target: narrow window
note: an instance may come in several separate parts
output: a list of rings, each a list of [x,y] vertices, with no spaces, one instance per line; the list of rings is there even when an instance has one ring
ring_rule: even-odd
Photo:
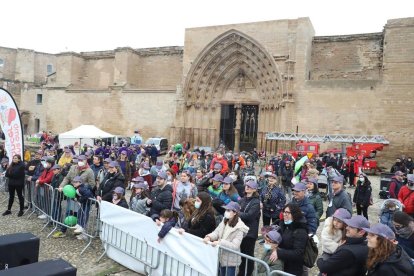
[[[4,60],[0,58],[0,68],[3,67],[4,67]]]
[[[37,104],[42,104],[42,94],[37,94]]]
[[[49,75],[53,73],[53,65],[52,64],[48,64],[47,67],[47,75]]]

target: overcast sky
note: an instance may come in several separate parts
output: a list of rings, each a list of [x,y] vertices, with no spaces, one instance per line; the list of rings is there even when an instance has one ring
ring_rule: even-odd
[[[37,51],[52,53],[67,51],[81,52],[86,51],[111,50],[120,47],[138,48],[168,46],[183,46],[185,28],[240,23],[284,19],[295,19],[299,17],[310,17],[317,36],[328,35],[339,35],[360,33],[381,32],[388,19],[408,17],[414,17],[414,0],[375,1],[369,0],[348,0],[344,1],[326,0],[248,0],[207,0],[203,1],[193,0],[103,0],[99,1],[85,0],[1,0],[0,5],[0,17],[1,21],[0,46],[7,47],[33,49]]]

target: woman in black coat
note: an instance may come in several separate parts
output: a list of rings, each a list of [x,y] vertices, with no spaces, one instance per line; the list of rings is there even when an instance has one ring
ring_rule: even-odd
[[[7,210],[3,214],[3,216],[11,214],[11,209],[14,202],[15,193],[17,192],[18,198],[19,200],[20,210],[18,214],[19,217],[23,215],[24,205],[24,201],[23,192],[25,180],[25,166],[22,160],[20,155],[17,154],[13,156],[12,163],[6,171],[5,175],[9,180],[8,187],[9,185],[9,201]]]
[[[358,215],[364,214],[363,215],[368,221],[368,208],[370,205],[372,190],[371,184],[366,175],[361,173],[359,177],[353,198],[353,202],[356,204],[357,214]]]
[[[116,161],[113,161],[109,163],[108,172],[105,177],[103,181],[100,183],[98,191],[98,200],[102,200],[110,202],[112,202],[113,195],[113,191],[114,191],[116,187],[124,187],[125,178],[123,174],[122,173],[121,169]]]
[[[280,225],[280,232],[282,237],[282,241],[278,247],[278,248],[273,251],[270,257],[270,261],[275,262],[278,258],[284,262],[284,271],[296,275],[303,275],[304,255],[308,237],[306,221],[299,206],[297,204],[289,203],[285,205],[283,212],[283,220]]]
[[[209,194],[205,192],[201,192],[196,196],[195,207],[196,209],[192,215],[188,223],[188,227],[185,229],[179,229],[179,233],[182,234],[186,231],[187,232],[203,239],[206,235],[211,233],[215,230],[216,226],[214,211],[212,206],[212,202],[211,198]]]

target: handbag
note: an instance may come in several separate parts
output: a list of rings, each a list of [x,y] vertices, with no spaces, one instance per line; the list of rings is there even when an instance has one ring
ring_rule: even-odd
[[[313,267],[318,256],[318,248],[313,238],[313,234],[312,236],[309,236],[306,245],[304,255],[304,265],[309,268],[311,268]]]

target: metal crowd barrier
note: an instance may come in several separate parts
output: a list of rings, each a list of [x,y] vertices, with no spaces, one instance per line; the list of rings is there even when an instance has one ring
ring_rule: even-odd
[[[37,185],[34,181],[30,181],[28,188],[30,192],[30,196],[32,200],[31,205],[32,203],[32,211],[28,217],[29,218],[34,214],[38,215],[39,218],[45,219],[45,223],[41,231],[43,231],[51,222],[52,209],[53,195],[53,188],[47,184]]]
[[[0,178],[0,204],[2,204],[8,201],[8,195],[9,195],[7,187],[8,183],[7,184],[8,180],[5,176],[1,175]]]

